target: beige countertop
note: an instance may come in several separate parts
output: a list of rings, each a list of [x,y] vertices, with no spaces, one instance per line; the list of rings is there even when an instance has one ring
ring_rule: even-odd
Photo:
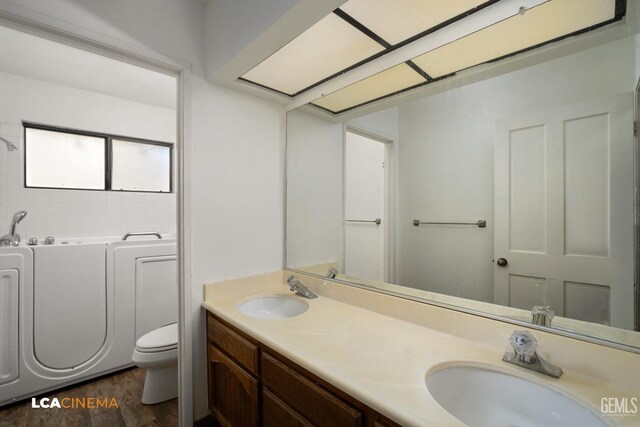
[[[539,342],[539,353],[547,360],[562,367],[565,374],[558,380],[501,362],[502,355],[511,349],[507,341],[515,326],[495,321],[300,275],[300,279],[320,297],[307,301],[310,309],[301,315],[285,319],[258,319],[242,314],[236,307],[247,300],[264,295],[292,295],[284,283],[284,272],[279,272],[205,285],[203,307],[259,340],[288,358],[391,419],[405,426],[458,426],[463,424],[447,412],[435,401],[426,388],[425,379],[429,372],[457,363],[480,365],[498,371],[515,375],[565,394],[599,414],[601,399],[607,397],[640,397],[640,355],[531,330]],[[604,418],[613,425],[640,425],[640,414],[633,416]]]

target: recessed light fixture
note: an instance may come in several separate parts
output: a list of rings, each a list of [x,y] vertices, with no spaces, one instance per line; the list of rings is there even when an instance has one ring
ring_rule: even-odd
[[[382,72],[327,95],[317,100],[313,101],[314,105],[321,107],[332,112],[336,112],[344,110],[356,105],[362,104],[406,89],[426,82],[426,79],[417,73],[409,66],[403,63],[395,66]]]
[[[433,77],[437,77],[459,71],[485,62],[512,55],[585,29],[591,28],[601,23],[612,20],[615,16],[615,0],[552,0],[529,10],[524,14],[519,14],[417,57],[412,60]]]
[[[299,36],[242,76],[243,79],[250,81],[288,95],[294,95],[307,87],[384,50],[384,47],[333,13],[324,18]]]
[[[499,60],[567,37],[598,28],[621,19],[626,14],[626,0],[545,0],[541,2],[527,2],[519,8],[517,1],[506,19],[489,21],[481,27],[466,24],[474,13],[496,6],[509,9],[509,4],[498,0],[350,0],[242,76],[242,80],[294,97],[381,56],[419,40],[428,42],[428,37],[435,37],[432,49],[414,58],[330,93],[324,93],[312,103],[336,114],[385,97],[448,77],[462,70],[484,63]],[[461,31],[449,40],[442,41],[439,31],[454,23],[463,26]]]
[[[432,79],[424,84],[453,75],[457,72],[480,64],[497,60],[523,52],[557,40],[605,25],[624,16],[624,6],[620,0],[551,0],[533,8],[526,9],[524,15],[521,8],[518,14],[451,42],[415,58],[411,61]],[[397,93],[398,87],[390,88],[386,94],[374,86],[378,76],[385,74],[387,70],[326,95],[321,102],[317,100],[311,103],[337,114]],[[364,93],[364,89],[354,91],[354,87],[367,88],[369,97]],[[423,84],[416,84],[405,87],[405,91]],[[329,99],[340,99],[340,103],[328,103]]]

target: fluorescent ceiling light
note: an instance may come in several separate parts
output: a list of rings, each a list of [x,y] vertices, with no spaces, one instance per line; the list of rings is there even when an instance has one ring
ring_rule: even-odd
[[[355,83],[312,102],[316,105],[336,113],[340,112],[346,109],[384,97],[417,85],[426,82],[424,78],[409,66],[403,63]]]
[[[336,15],[331,13],[292,41],[242,76],[247,80],[287,94],[292,95],[349,67],[383,50],[384,47]]]
[[[615,17],[615,0],[551,0],[527,11],[522,15],[517,15],[424,54],[414,58],[413,62],[434,78],[438,77],[515,53],[610,20]]]
[[[395,45],[427,30],[433,28],[446,21],[473,9],[488,1],[485,0],[350,0],[339,8],[345,12],[390,44]]]

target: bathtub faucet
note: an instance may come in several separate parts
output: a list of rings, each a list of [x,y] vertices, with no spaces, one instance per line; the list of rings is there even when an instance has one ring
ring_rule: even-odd
[[[13,215],[12,222],[10,227],[9,234],[0,237],[0,246],[18,246],[20,242],[20,235],[16,233],[16,227],[19,222],[27,215],[27,211],[18,211]]]

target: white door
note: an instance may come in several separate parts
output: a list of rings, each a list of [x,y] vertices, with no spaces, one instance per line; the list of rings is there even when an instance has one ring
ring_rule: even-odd
[[[385,210],[385,144],[381,142],[347,130],[345,145],[345,275],[376,281],[385,281],[385,229],[386,225]]]
[[[502,121],[497,124],[495,147],[495,180],[494,303],[531,310],[533,305],[550,305],[557,315],[629,329],[633,329],[634,289],[634,222],[633,97],[631,93],[599,101],[564,107]],[[497,262],[502,258],[508,262],[501,268]]]

